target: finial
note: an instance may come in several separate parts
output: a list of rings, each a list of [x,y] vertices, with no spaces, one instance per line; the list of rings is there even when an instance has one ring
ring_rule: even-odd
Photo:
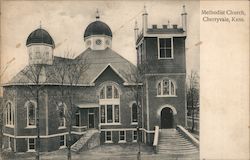
[[[96,15],[96,19],[97,21],[100,17],[98,9],[97,8]]]
[[[182,6],[183,9],[183,13],[186,13],[185,6],[185,5]]]
[[[42,22],[40,20],[40,24],[39,27],[41,30],[42,26]]]
[[[170,21],[168,19],[167,23],[169,23],[166,25],[170,26]]]
[[[146,9],[146,5],[144,5],[144,13],[147,13]]]
[[[133,29],[138,30],[137,19],[135,22],[135,28]]]

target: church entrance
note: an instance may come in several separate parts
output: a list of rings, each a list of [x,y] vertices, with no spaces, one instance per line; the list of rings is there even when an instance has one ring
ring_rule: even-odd
[[[161,129],[172,128],[174,127],[174,122],[173,113],[172,109],[171,109],[167,107],[165,108],[163,108],[161,112]]]
[[[88,128],[90,129],[95,127],[95,122],[94,109],[89,109],[88,118]]]

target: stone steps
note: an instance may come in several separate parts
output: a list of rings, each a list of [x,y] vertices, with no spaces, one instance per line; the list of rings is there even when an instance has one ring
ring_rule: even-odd
[[[158,153],[160,154],[179,155],[192,154],[196,154],[199,152],[197,147],[195,146],[180,133],[175,129],[162,129],[160,132],[160,134],[158,146]]]
[[[93,135],[99,131],[97,130],[88,130],[79,140],[72,145],[71,150],[75,152],[77,152],[81,150]]]

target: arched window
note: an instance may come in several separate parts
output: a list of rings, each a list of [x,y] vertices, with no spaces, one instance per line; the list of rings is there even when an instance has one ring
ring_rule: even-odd
[[[9,102],[7,102],[6,105],[5,115],[6,121],[6,125],[11,126],[15,125],[14,124],[14,109],[11,103]]]
[[[131,109],[131,121],[132,119],[131,123],[137,123],[138,121],[138,116],[137,107],[136,103],[133,103]]]
[[[110,84],[108,85],[103,86],[100,92],[100,99],[117,99],[119,98],[119,94],[118,90],[115,85]]]
[[[65,111],[65,106],[66,108],[65,104],[61,103],[60,103],[58,107],[59,115],[59,128],[65,128],[66,126]]]
[[[176,90],[175,85],[173,81],[169,79],[164,79],[160,81],[159,81],[157,85],[157,95],[162,96],[175,96],[176,94]]]
[[[118,89],[116,84],[112,83],[108,83],[105,85],[103,85],[100,91],[100,100],[99,98],[100,107],[101,123],[120,123],[120,93]]]
[[[36,127],[36,104],[34,102],[30,101],[26,103],[27,111],[27,126],[30,127]]]

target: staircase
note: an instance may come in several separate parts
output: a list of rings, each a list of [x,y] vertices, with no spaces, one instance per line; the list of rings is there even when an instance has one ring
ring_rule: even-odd
[[[182,134],[175,129],[161,129],[160,134],[158,148],[158,153],[161,154],[178,155],[197,154],[199,153],[199,151],[197,147],[195,145],[185,138],[184,138]]]
[[[85,134],[77,141],[71,146],[71,150],[75,152],[79,152],[81,150],[85,150],[93,148],[99,145],[100,145],[100,136],[98,130],[92,129],[91,130],[87,130]]]

